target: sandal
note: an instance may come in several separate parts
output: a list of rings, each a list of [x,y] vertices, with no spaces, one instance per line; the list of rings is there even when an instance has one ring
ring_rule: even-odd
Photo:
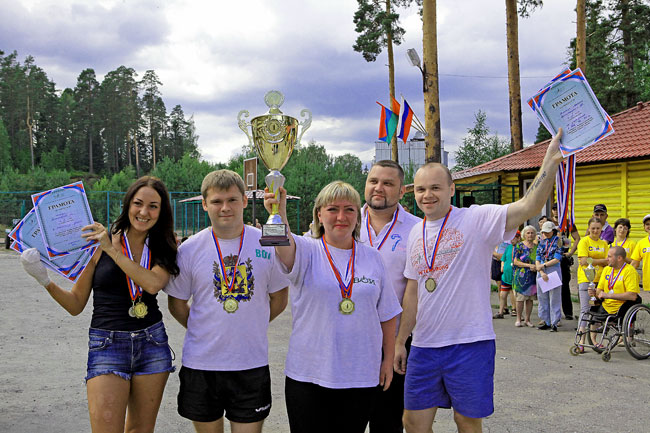
[[[502,319],[504,318],[504,314],[500,313],[498,313],[493,316],[493,319]]]
[[[536,326],[529,321],[528,321],[525,323],[527,327],[531,327],[532,328]]]
[[[517,315],[517,314],[516,310],[513,309],[510,313],[511,316],[516,317]]]
[[[520,322],[519,320],[515,322],[515,326],[518,327],[522,327],[522,325],[521,320]]]
[[[585,350],[583,345],[578,345],[577,348],[577,352],[582,354],[585,353]]]

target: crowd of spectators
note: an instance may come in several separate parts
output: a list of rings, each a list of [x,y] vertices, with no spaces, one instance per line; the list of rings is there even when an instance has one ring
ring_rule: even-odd
[[[537,299],[539,321],[536,329],[557,332],[563,312],[566,320],[580,319],[574,314],[569,283],[572,277],[577,279],[578,294],[581,314],[590,310],[589,280],[584,270],[589,266],[594,266],[596,273],[594,284],[598,285],[604,268],[608,265],[608,252],[610,248],[621,247],[625,252],[624,262],[637,269],[642,262],[642,286],[650,291],[650,214],[646,215],[642,221],[647,236],[639,240],[630,239],[631,223],[626,217],[615,220],[613,228],[609,224],[606,204],[596,204],[592,216],[587,223],[587,232],[581,237],[575,225],[560,231],[557,208],[553,204],[551,218],[543,216],[538,219],[539,231],[532,225],[528,225],[509,242],[505,242],[495,247],[492,259],[492,278],[499,291],[499,309],[493,318],[502,320],[509,314],[516,317],[515,327],[535,327],[531,320],[533,301]],[[576,253],[578,258],[578,265],[573,276],[571,269]],[[585,324],[581,321],[577,326],[584,328]]]

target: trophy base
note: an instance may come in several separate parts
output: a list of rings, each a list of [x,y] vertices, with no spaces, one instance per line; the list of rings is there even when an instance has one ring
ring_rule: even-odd
[[[265,224],[262,228],[262,236],[259,241],[261,246],[289,246],[290,244],[287,232],[287,226],[284,224]]]

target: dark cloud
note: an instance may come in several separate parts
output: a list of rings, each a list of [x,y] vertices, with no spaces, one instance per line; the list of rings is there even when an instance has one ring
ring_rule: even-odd
[[[77,2],[70,4],[51,4],[44,6],[34,6],[31,10],[17,2],[3,2],[3,24],[0,28],[0,39],[4,45],[2,49],[9,51],[17,50],[20,54],[31,55],[45,63],[66,65],[67,70],[78,69],[78,72],[88,67],[98,70],[115,68],[134,56],[142,48],[163,42],[169,30],[169,25],[161,8],[152,1],[143,1],[133,5],[127,2],[120,2],[109,8],[105,8],[97,2]]]

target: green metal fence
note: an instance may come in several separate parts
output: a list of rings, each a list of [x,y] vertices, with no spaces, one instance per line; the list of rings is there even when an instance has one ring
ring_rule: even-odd
[[[181,201],[200,195],[200,192],[190,192],[174,191],[169,194],[174,221],[174,229],[178,236],[182,237],[189,236],[209,226],[210,222],[207,213],[203,209],[200,201],[190,202]],[[122,209],[122,203],[125,193],[120,191],[92,191],[86,190],[90,208],[94,219],[108,227],[119,215]],[[13,219],[22,219],[33,206],[31,195],[42,191],[0,191],[0,224],[9,227]],[[292,229],[297,233],[301,233],[300,220],[300,199],[288,203],[288,212]],[[256,217],[262,224],[266,219],[267,215],[262,202],[259,198],[255,203]],[[250,200],[244,214],[244,221],[252,223],[252,201]]]

